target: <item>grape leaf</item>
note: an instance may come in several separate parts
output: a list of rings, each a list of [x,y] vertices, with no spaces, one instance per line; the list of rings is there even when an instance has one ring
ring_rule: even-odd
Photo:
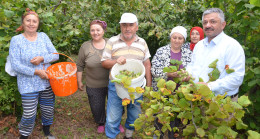
[[[240,130],[241,129],[247,129],[248,126],[247,125],[242,122],[244,121],[237,121],[236,124],[236,129]]]
[[[209,109],[205,112],[208,114],[212,114],[217,111],[219,110],[219,104],[218,106],[217,102],[212,102],[211,104],[210,102]]]
[[[240,119],[244,116],[245,112],[246,111],[240,110],[236,110],[235,115],[234,115],[237,120],[242,120]]]
[[[199,78],[199,82],[204,82],[202,78],[200,76]]]
[[[160,88],[164,88],[166,83],[166,82],[164,79],[160,79],[157,84],[157,87]]]
[[[209,96],[212,92],[207,85],[201,84],[199,84],[199,87],[197,91],[198,91],[198,94],[200,94],[205,97]]]
[[[260,134],[258,132],[250,130],[247,131],[249,135],[248,138],[249,139],[259,139],[260,138]]]
[[[166,88],[171,91],[175,91],[174,90],[176,87],[176,83],[171,80],[170,80],[166,82]]]
[[[136,89],[135,89],[137,93],[144,93],[144,89],[140,87],[136,87]]]
[[[196,131],[196,132],[200,137],[204,137],[205,136],[205,132],[204,129],[200,128],[199,127]]]
[[[235,72],[235,70],[233,69],[226,69],[226,73],[229,74]]]
[[[121,84],[121,80],[119,79],[114,79],[116,80],[111,80],[112,83],[117,82],[115,83]]]
[[[150,94],[153,98],[160,99],[161,96],[159,92],[157,92],[151,91]]]
[[[211,64],[210,63],[208,67],[211,68],[216,68],[218,60],[217,58],[216,60],[214,60]]]
[[[183,93],[185,97],[185,99],[190,100],[188,101],[192,101],[194,97],[192,94],[188,93]]]
[[[181,108],[176,107],[172,107],[172,111],[176,112],[180,112],[181,110]]]
[[[171,68],[167,67],[164,67],[163,70],[164,73],[171,72]]]
[[[227,115],[221,111],[219,110],[218,110],[215,115],[216,118],[220,118],[224,119],[227,118]]]
[[[176,72],[177,71],[177,67],[175,66],[169,66],[171,70],[170,72]]]
[[[128,92],[131,93],[135,92],[135,88],[131,87],[128,87]]]
[[[186,136],[187,136],[195,132],[195,127],[191,125],[189,125],[184,129],[183,130],[183,135]]]
[[[217,128],[217,134],[224,135],[228,134],[229,130],[228,129],[230,128],[224,125],[223,125]]]
[[[185,108],[189,107],[190,104],[189,103],[185,98],[181,98],[178,103],[178,104],[180,107],[181,108]]]
[[[177,60],[173,59],[171,59],[170,62],[173,66],[174,65],[177,63]]]
[[[251,105],[251,102],[248,97],[249,96],[242,95],[244,96],[239,97],[238,100],[238,104],[239,104],[244,107],[247,107],[250,103]]]

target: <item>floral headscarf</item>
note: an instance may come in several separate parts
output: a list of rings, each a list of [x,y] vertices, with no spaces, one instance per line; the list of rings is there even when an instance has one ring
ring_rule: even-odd
[[[106,32],[107,24],[105,21],[100,20],[93,20],[90,24],[90,26],[94,24],[97,24],[100,25]]]
[[[26,8],[26,10],[22,17],[22,22],[26,16],[32,14],[39,18],[38,14],[34,11],[33,11],[28,8]],[[20,26],[16,29],[16,32],[23,31],[24,30],[22,25]]]

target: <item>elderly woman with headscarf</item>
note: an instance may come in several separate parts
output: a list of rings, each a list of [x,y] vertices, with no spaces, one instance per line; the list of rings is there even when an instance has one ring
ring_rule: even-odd
[[[84,42],[81,47],[79,51],[77,63],[77,79],[80,92],[84,90],[84,86],[82,82],[82,77],[84,69],[87,71],[85,76],[86,82],[86,90],[88,97],[89,102],[93,116],[95,121],[98,125],[97,132],[100,133],[104,133],[105,131],[106,113],[105,109],[106,103],[106,99],[108,95],[109,72],[109,70],[102,67],[101,62],[101,57],[108,39],[104,38],[104,34],[107,28],[107,24],[105,21],[97,20],[93,20],[90,24],[90,30],[91,40]],[[119,128],[120,132],[124,132],[124,127],[120,124]]]
[[[171,65],[170,60],[173,59],[180,61],[182,61],[182,65],[180,65],[179,69],[185,68],[190,61],[191,63],[191,56],[192,52],[189,48],[183,47],[184,44],[187,36],[187,32],[185,28],[182,26],[177,26],[172,29],[172,30],[170,34],[170,43],[165,46],[159,48],[153,58],[151,62],[152,66],[151,69],[152,77],[152,86],[155,91],[157,91],[158,90],[157,85],[157,81],[156,83],[155,78],[163,78],[166,80],[171,80],[176,77],[178,77],[178,76],[177,72],[168,73],[164,73],[163,70],[164,67],[168,67]],[[172,128],[179,125],[180,121],[179,119],[175,118],[175,120],[170,122],[170,124],[171,128]],[[172,131],[168,131],[168,138],[172,139],[176,138],[174,136],[174,132]],[[162,128],[162,126],[156,119],[155,126],[158,129]],[[162,133],[160,138],[163,138],[163,133]],[[155,134],[155,138],[157,138]]]
[[[189,43],[184,44],[184,47],[190,48],[191,51],[193,51],[193,48],[194,50],[196,44],[201,40],[204,39],[204,33],[202,28],[197,26],[195,27],[193,27],[190,32],[190,38],[191,42]]]
[[[184,47],[183,46],[187,36],[187,33],[185,28],[181,26],[177,26],[173,28],[170,34],[170,43],[165,46],[159,48],[153,58],[151,64],[152,64],[151,71],[153,77],[153,83],[152,85],[155,90],[157,90],[157,83],[154,79],[157,78],[163,78],[168,80],[178,76],[177,73],[164,73],[163,70],[164,67],[169,67],[170,65],[170,60],[173,59],[177,60],[182,61],[182,65],[180,65],[180,69],[181,69],[187,66],[187,65],[191,60],[191,55],[192,53],[188,48]]]
[[[27,139],[32,132],[35,124],[35,120],[37,112],[37,107],[38,103],[40,104],[41,116],[41,120],[42,122],[44,135],[49,139],[55,138],[50,132],[50,125],[52,125],[54,116],[54,112],[55,96],[50,85],[47,74],[46,70],[51,64],[49,63],[58,60],[59,55],[52,53],[58,53],[47,35],[43,32],[37,32],[39,25],[40,20],[37,13],[27,8],[25,12],[22,17],[22,25],[15,31],[25,31],[11,38],[9,53],[11,62],[12,69],[17,73],[17,79],[18,89],[21,95],[23,111],[23,114],[20,122],[18,126],[20,134],[21,134],[20,139]]]

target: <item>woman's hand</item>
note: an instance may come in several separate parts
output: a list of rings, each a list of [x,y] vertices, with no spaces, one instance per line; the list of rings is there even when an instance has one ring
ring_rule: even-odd
[[[78,82],[78,88],[81,92],[82,91],[84,90],[84,86],[82,82],[80,82],[82,81]]]
[[[180,77],[180,74],[179,76],[177,72],[170,72],[166,74],[168,78],[169,77],[176,78],[176,77]]]
[[[42,79],[49,79],[47,73],[48,75],[48,72],[44,70],[38,70],[36,69],[34,74],[37,75]]]
[[[121,56],[115,61],[119,64],[122,65],[126,63],[126,58],[122,56]]]
[[[34,65],[38,65],[45,60],[44,59],[42,56],[38,56],[36,57],[35,57],[29,61]]]

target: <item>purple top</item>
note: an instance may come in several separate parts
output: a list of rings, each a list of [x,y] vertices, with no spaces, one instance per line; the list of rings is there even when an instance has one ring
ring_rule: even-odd
[[[172,51],[170,51],[171,55],[170,59],[174,59],[180,61],[181,61],[181,51],[177,53],[175,53]],[[184,68],[183,65],[180,65],[179,69],[183,69]],[[166,80],[172,80],[172,78],[170,77]],[[169,65],[172,66],[172,64]]]

